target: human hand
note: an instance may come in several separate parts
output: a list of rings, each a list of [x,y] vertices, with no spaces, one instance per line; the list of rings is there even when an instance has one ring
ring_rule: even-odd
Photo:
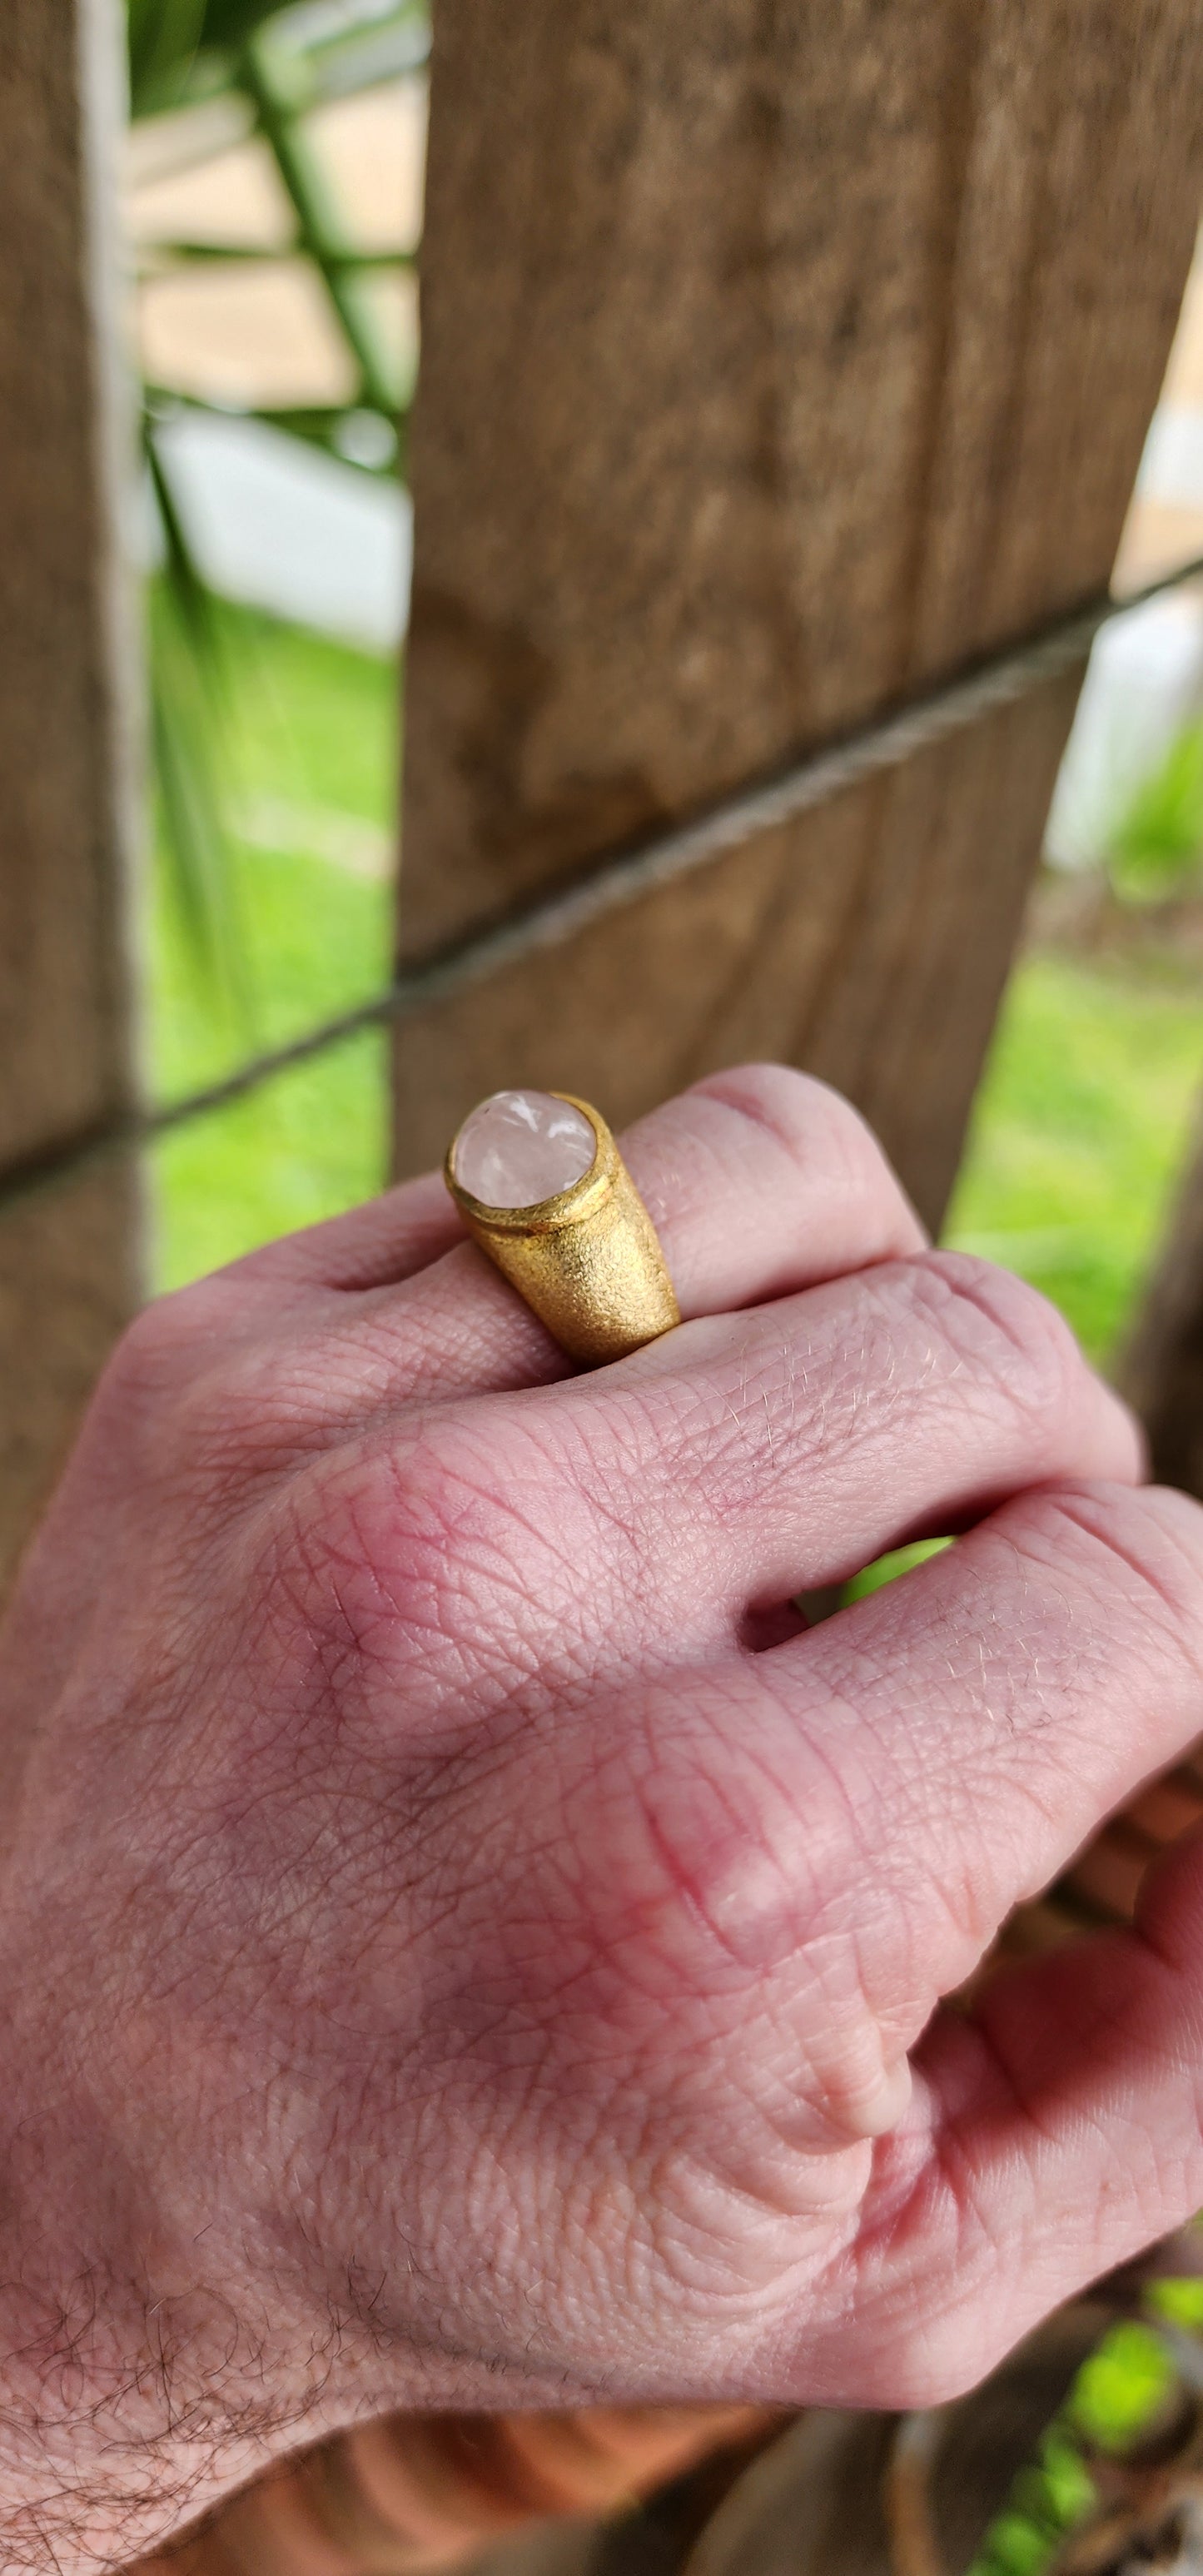
[[[1203,1853],[1183,1845],[1149,1881],[1137,1925],[993,1982],[968,2018],[946,2006],[1013,1904],[1050,1879],[1102,1816],[1203,1727],[1203,1515],[1180,1496],[1140,1491],[1137,1434],[1037,1295],[984,1264],[930,1252],[878,1151],[847,1107],[803,1077],[765,1068],[708,1082],[643,1122],[626,1147],[690,1321],[629,1360],[580,1378],[471,1245],[434,1177],[255,1257],[149,1310],[117,1354],[19,1586],[0,1657],[7,1795],[0,1880],[0,1989],[6,2020],[0,2280],[0,2521],[6,2565],[78,2570],[131,2556],[297,2441],[396,2405],[513,2407],[696,2398],[915,2404],[968,2385],[1044,2310],[1202,2201]],[[915,1535],[961,1527],[959,1546],[809,1634],[783,1605]]]

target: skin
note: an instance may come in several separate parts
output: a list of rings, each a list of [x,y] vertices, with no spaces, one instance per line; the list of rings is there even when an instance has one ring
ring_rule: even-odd
[[[946,2006],[1014,1904],[1046,1884],[1102,1817],[1203,1729],[1203,1513],[1180,1496],[1142,1489],[1138,1435],[1039,1296],[986,1264],[932,1252],[872,1139],[844,1102],[798,1075],[763,1067],[704,1083],[639,1126],[626,1148],[662,1238],[687,1321],[658,1345],[582,1378],[474,1249],[434,1175],[153,1306],[119,1348],[21,1579],[0,1652],[4,1766],[0,1981],[6,2028],[0,2120],[0,2534],[6,2567],[90,2571],[143,2551],[293,2444],[395,2405],[514,2407],[691,2399],[915,2405],[963,2390],[1056,2302],[1203,2202],[1203,1850],[1181,1844],[1148,1881],[1136,1925],[992,1982],[969,2017]],[[809,1633],[784,1605],[917,1534],[958,1529],[960,1545]]]

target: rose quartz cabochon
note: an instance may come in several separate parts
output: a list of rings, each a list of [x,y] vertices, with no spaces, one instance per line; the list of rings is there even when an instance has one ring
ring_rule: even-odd
[[[506,1089],[489,1097],[468,1116],[457,1134],[453,1156],[454,1175],[459,1186],[485,1205],[508,1209],[531,1207],[572,1186],[592,1167],[597,1143],[591,1124],[577,1109],[543,1091]]]

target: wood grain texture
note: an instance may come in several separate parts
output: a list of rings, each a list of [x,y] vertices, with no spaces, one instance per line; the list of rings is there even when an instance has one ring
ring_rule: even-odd
[[[118,516],[129,487],[117,370],[116,261],[105,164],[117,146],[121,26],[107,0],[76,0],[68,8],[13,8],[0,18],[0,238],[9,246],[0,316],[0,484],[6,536],[0,551],[0,765],[5,819],[0,899],[0,1169],[90,1128],[127,1104],[131,1088],[124,875],[131,834],[130,667],[118,556]],[[115,1169],[0,1219],[0,1580],[64,1449],[95,1371],[137,1294],[136,1189],[130,1174]]]
[[[1105,585],[1186,276],[1198,207],[1197,14],[1190,0],[843,0],[822,11],[773,0],[663,0],[617,15],[595,0],[441,0],[436,14],[423,298],[423,364],[412,447],[417,550],[408,680],[402,923],[406,959],[876,710]],[[1073,692],[1065,688],[816,815],[399,1035],[398,1167],[434,1160],[460,1107],[500,1081],[553,1078],[590,1089],[614,1119],[750,1045],[829,1071],[884,1123],[925,1213],[938,1217],[1017,926]]]
[[[136,1208],[130,1183],[108,1171],[84,1176],[19,1208],[0,1222],[0,1587],[1,1591],[63,1458],[102,1363],[133,1309],[137,1284],[134,1256]]]
[[[440,1161],[448,1138],[474,1101],[504,1081],[563,1088],[600,1103],[616,1128],[712,1067],[762,1056],[802,1064],[851,1095],[876,1127],[929,1223],[937,1224],[956,1169],[963,1129],[1007,969],[1078,684],[1063,681],[979,730],[833,802],[804,825],[763,835],[745,850],[615,915],[567,949],[534,956],[497,977],[486,990],[442,1005],[399,1030],[396,1042],[398,1168],[412,1173]]]

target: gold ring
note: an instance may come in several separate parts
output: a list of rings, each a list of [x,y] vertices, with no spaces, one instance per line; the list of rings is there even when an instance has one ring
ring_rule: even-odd
[[[574,1359],[594,1364],[621,1357],[663,1334],[680,1321],[680,1312],[655,1229],[606,1123],[592,1106],[565,1093],[527,1090],[497,1092],[469,1113],[449,1147],[445,1165],[446,1183],[476,1242]]]

